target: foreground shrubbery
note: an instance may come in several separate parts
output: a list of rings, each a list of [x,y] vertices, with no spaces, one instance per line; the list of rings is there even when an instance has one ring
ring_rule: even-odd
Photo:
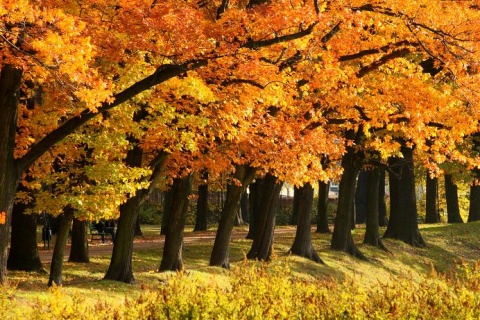
[[[434,319],[480,319],[480,263],[469,267],[462,265],[456,270],[454,279],[434,274],[417,282],[407,279],[391,280],[388,285],[378,283],[367,288],[356,285],[354,279],[341,283],[330,280],[323,280],[307,278],[293,274],[287,264],[280,267],[266,267],[262,265],[246,263],[231,272],[228,285],[214,278],[202,279],[197,275],[181,273],[170,276],[167,281],[159,285],[158,290],[142,292],[136,299],[128,298],[116,305],[99,302],[95,305],[87,304],[83,297],[66,295],[61,288],[52,289],[48,301],[38,301],[30,303],[15,301],[14,289],[5,288],[0,296],[0,319],[15,319],[21,314],[22,318],[35,319],[245,319],[331,319],[335,318],[354,319],[372,318],[377,319],[391,318]]]

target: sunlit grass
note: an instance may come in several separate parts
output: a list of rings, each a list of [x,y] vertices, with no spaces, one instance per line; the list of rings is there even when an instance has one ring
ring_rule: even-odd
[[[421,232],[427,243],[427,248],[415,248],[396,240],[385,239],[384,243],[392,253],[388,253],[373,247],[362,244],[364,228],[358,226],[353,232],[354,238],[360,249],[370,261],[361,261],[343,253],[330,250],[330,235],[312,233],[313,244],[325,264],[317,264],[305,259],[290,255],[288,252],[293,242],[295,227],[280,227],[276,229],[273,259],[266,268],[274,268],[288,263],[293,274],[300,279],[332,279],[339,283],[354,282],[363,287],[373,287],[379,283],[387,284],[398,279],[408,279],[414,282],[420,282],[432,272],[439,272],[453,277],[452,271],[461,261],[471,263],[480,261],[480,222],[455,225],[421,225]],[[162,248],[158,242],[157,246],[135,251],[133,255],[133,268],[136,281],[133,285],[112,281],[102,280],[108,267],[110,255],[92,256],[90,264],[65,262],[63,276],[63,292],[67,295],[81,295],[87,303],[96,304],[99,300],[112,305],[122,304],[126,297],[135,298],[146,290],[155,290],[162,286],[172,273],[157,273],[161,258]],[[212,281],[221,286],[229,286],[230,271],[208,266],[210,255],[213,245],[214,230],[198,233],[189,228],[186,232],[186,238],[196,236],[195,241],[186,241],[183,251],[183,257],[188,275],[200,281]],[[48,274],[17,272],[9,272],[9,289],[13,298],[21,305],[30,305],[36,301],[48,300],[51,295],[47,286]],[[242,236],[234,238],[230,245],[230,261],[233,268],[243,268],[245,256],[250,249],[251,241],[244,238],[246,228],[236,229]],[[158,226],[142,226],[144,237],[137,241],[160,239]],[[44,267],[49,270],[49,263]],[[261,262],[248,262],[256,264]]]

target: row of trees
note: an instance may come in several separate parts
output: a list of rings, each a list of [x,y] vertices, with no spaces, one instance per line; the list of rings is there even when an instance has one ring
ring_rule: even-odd
[[[211,182],[221,175],[228,175],[227,195],[209,264],[228,267],[228,246],[236,212],[245,189],[253,182],[258,189],[253,201],[255,229],[249,258],[268,259],[271,250],[276,202],[282,181],[298,185],[298,198],[310,199],[313,183],[340,178],[340,195],[331,247],[363,258],[351,236],[354,189],[359,169],[371,168],[369,198],[378,199],[380,168],[389,171],[392,205],[386,235],[416,245],[425,245],[418,229],[414,193],[413,156],[432,174],[466,172],[472,184],[470,214],[474,221],[480,212],[478,180],[479,176],[478,38],[480,12],[476,1],[380,1],[373,4],[368,1],[181,1],[6,1],[0,4],[2,57],[0,61],[0,211],[6,220],[0,227],[0,282],[5,282],[13,204],[30,206],[31,213],[46,210],[63,216],[49,282],[61,283],[61,261],[71,219],[89,220],[118,217],[118,233],[106,279],[133,282],[132,261],[133,237],[140,204],[154,186],[170,190],[165,205],[166,240],[160,270],[180,269],[182,236],[191,181],[195,175]],[[319,260],[309,240],[311,202],[299,199],[297,236],[291,252]],[[372,207],[373,217],[367,231],[373,244],[381,245],[378,235],[378,210]]]

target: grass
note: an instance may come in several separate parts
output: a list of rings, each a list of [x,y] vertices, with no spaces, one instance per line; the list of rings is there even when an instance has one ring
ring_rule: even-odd
[[[303,258],[292,256],[287,253],[292,243],[295,231],[295,227],[280,227],[276,230],[273,262],[269,263],[267,268],[272,268],[287,262],[295,275],[300,278],[333,279],[339,283],[353,282],[364,287],[369,287],[379,283],[390,284],[398,279],[410,279],[414,281],[420,281],[433,272],[445,274],[450,277],[456,276],[452,272],[459,263],[475,263],[480,261],[480,222],[466,224],[446,225],[421,225],[421,232],[427,243],[427,248],[415,248],[398,241],[385,239],[384,243],[392,253],[390,254],[373,247],[361,244],[365,228],[359,227],[353,231],[354,238],[360,249],[370,260],[366,262],[329,249],[331,235],[313,233],[313,244],[326,265],[316,264]],[[133,257],[133,266],[136,283],[132,285],[111,281],[102,280],[109,263],[109,254],[91,257],[91,263],[86,264],[65,262],[62,291],[67,295],[83,296],[87,302],[105,301],[114,305],[122,302],[127,297],[135,297],[148,289],[155,290],[169,277],[168,273],[156,273],[161,257],[161,247],[155,247],[135,251]],[[187,273],[192,277],[227,285],[230,271],[208,266],[209,256],[213,246],[213,240],[198,239],[184,246],[183,256]],[[49,276],[45,274],[18,272],[8,272],[9,284],[3,289],[8,291],[12,298],[23,304],[49,299],[49,290],[46,285]],[[230,259],[232,265],[241,268],[244,263],[244,258],[252,242],[243,238],[236,238],[231,242]],[[158,226],[143,226],[144,237],[139,241],[148,241],[159,237]],[[201,234],[214,236],[215,230],[209,230]],[[190,235],[195,234],[189,228],[185,233]],[[49,263],[44,266],[49,271]],[[244,232],[244,228],[235,230]]]

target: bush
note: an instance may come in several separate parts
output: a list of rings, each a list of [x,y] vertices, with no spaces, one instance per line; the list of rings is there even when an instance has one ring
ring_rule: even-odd
[[[363,319],[367,318],[382,319],[480,319],[480,262],[473,266],[459,265],[456,278],[448,278],[433,272],[416,283],[411,279],[393,279],[386,284],[379,283],[373,284],[369,287],[360,287],[351,279],[340,283],[330,279],[315,279],[303,277],[294,274],[286,263],[279,266],[269,266],[259,263],[245,262],[235,268],[229,275],[229,281],[226,285],[212,278],[206,280],[194,275],[181,272],[170,276],[155,290],[144,291],[136,298],[127,298],[116,305],[110,305],[101,301],[93,305],[86,303],[82,296],[67,296],[60,287],[51,289],[49,298],[45,301],[37,301],[33,304],[22,306],[21,317],[31,319],[229,319]],[[18,304],[11,294],[1,294],[0,301],[2,319],[13,319],[20,314],[16,309]]]

